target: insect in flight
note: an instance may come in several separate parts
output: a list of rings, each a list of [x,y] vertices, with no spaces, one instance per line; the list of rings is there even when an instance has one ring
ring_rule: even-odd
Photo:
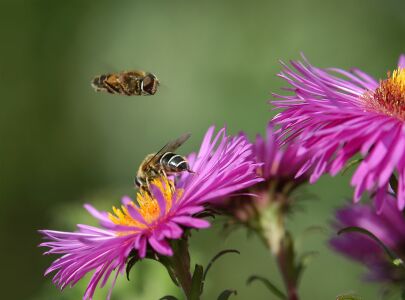
[[[101,91],[106,92],[113,94],[118,94],[130,96],[135,96],[154,95],[157,91],[159,85],[159,81],[155,75],[151,73],[143,71],[137,70],[132,71],[124,71],[119,73],[115,73],[105,74],[95,77],[91,83],[92,87],[97,91]]]
[[[167,175],[178,173],[185,171],[192,173],[194,173],[191,169],[185,157],[174,153],[173,152],[183,144],[192,134],[185,134],[180,137],[168,143],[161,149],[157,153],[153,153],[146,156],[139,168],[135,180],[135,184],[141,189],[145,189],[149,192],[149,182],[154,179],[161,176],[167,177]]]

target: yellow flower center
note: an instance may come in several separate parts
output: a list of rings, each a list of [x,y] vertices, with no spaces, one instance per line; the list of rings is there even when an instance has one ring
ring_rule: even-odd
[[[109,219],[116,224],[125,226],[136,227],[140,229],[145,229],[160,217],[161,210],[158,201],[146,190],[141,190],[137,193],[136,204],[132,201],[126,206],[131,205],[142,216],[146,224],[140,222],[133,218],[124,204],[119,208],[113,207],[113,213],[109,213]],[[166,178],[163,177],[157,178],[151,181],[151,186],[155,186],[162,194],[166,205],[164,214],[169,212],[172,206],[174,195],[178,200],[184,191],[182,189],[174,190],[174,183]]]
[[[388,78],[380,81],[379,87],[374,91],[369,91],[364,94],[363,98],[366,102],[366,106],[371,109],[400,119],[405,121],[405,68],[399,68],[392,73],[388,72]]]

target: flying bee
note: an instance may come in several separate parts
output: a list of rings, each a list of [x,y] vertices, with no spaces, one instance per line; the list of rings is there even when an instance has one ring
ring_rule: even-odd
[[[161,176],[167,177],[167,175],[178,173],[185,171],[192,173],[194,173],[191,169],[185,157],[174,153],[173,152],[183,144],[191,135],[189,134],[185,134],[180,137],[168,143],[161,149],[157,153],[153,153],[146,156],[142,162],[138,170],[135,180],[135,184],[141,189],[149,191],[149,185],[150,181]]]
[[[101,91],[106,92],[113,94],[118,94],[130,96],[150,95],[154,95],[157,91],[159,85],[159,81],[155,75],[151,73],[138,70],[132,71],[125,71],[118,73],[105,74],[98,76],[94,78],[91,84],[93,88],[97,91]]]

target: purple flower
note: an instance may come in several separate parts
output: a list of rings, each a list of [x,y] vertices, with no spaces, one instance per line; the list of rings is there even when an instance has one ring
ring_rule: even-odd
[[[221,129],[213,138],[214,126],[207,131],[198,154],[191,154],[189,158],[189,165],[195,173],[184,173],[173,179],[160,178],[153,181],[150,188],[151,194],[144,191],[138,192],[136,199],[137,204],[128,197],[122,198],[122,208],[113,208],[113,213],[101,212],[86,203],[85,207],[91,215],[100,221],[101,228],[79,224],[77,232],[64,232],[48,230],[39,231],[47,241],[39,245],[51,248],[44,254],[62,254],[60,258],[54,261],[45,274],[57,271],[52,281],[62,289],[69,285],[73,286],[88,272],[94,271],[84,295],[83,299],[92,299],[99,281],[103,287],[111,274],[115,271],[114,285],[119,273],[124,271],[130,252],[137,251],[139,258],[144,258],[148,248],[158,254],[170,256],[174,253],[168,242],[173,239],[181,239],[185,228],[206,228],[210,223],[194,215],[204,210],[204,204],[260,181],[255,172],[256,164],[251,160],[252,146],[244,137],[232,138],[226,136],[225,129]]]
[[[270,122],[266,129],[266,138],[257,135],[254,147],[254,153],[257,163],[262,164],[258,169],[259,174],[267,181],[292,182],[298,183],[305,181],[309,178],[309,172],[303,173],[299,176],[295,176],[296,174],[308,160],[310,156],[308,155],[298,155],[299,147],[294,144],[281,145],[279,138],[279,134],[275,133],[273,126]]]
[[[382,205],[387,191],[394,187],[389,184],[391,177],[396,171],[398,175],[397,202],[398,208],[402,210],[405,206],[405,68],[405,55],[401,55],[398,68],[388,75],[387,79],[377,81],[369,75],[357,69],[350,70],[350,72],[335,68],[323,69],[312,66],[304,58],[304,62],[291,61],[292,69],[284,64],[284,69],[279,75],[291,85],[286,90],[291,91],[293,95],[275,95],[279,100],[272,102],[279,108],[285,109],[275,117],[273,121],[280,126],[286,141],[294,140],[301,146],[300,154],[310,150],[314,153],[312,157],[299,171],[298,175],[312,167],[311,182],[315,182],[323,173],[327,172],[333,175],[337,174],[353,156],[360,152],[363,159],[357,168],[352,178],[351,184],[355,187],[354,201],[358,202],[365,191],[370,191],[376,194],[375,201],[378,210],[382,210]]]
[[[302,183],[308,180],[309,176],[309,172],[302,173],[297,179],[295,175],[309,159],[308,153],[304,155],[298,155],[299,146],[292,144],[286,144],[282,146],[279,141],[279,135],[275,133],[272,124],[268,123],[266,130],[266,138],[257,135],[255,143],[253,145],[253,156],[257,163],[257,167],[256,171],[258,175],[264,178],[264,181],[251,186],[240,192],[240,197],[231,196],[216,203],[216,206],[226,213],[233,216],[237,220],[241,222],[251,222],[252,219],[259,218],[261,213],[268,208],[269,204],[276,202],[282,203],[286,209],[290,206],[292,199],[290,195],[293,190]]]
[[[351,226],[356,226],[366,229],[375,235],[401,259],[405,259],[405,219],[401,212],[395,207],[395,200],[392,196],[386,195],[385,204],[382,209],[380,214],[376,214],[375,210],[369,205],[354,205],[348,206],[337,211],[334,226],[335,230]],[[330,244],[334,250],[350,258],[363,264],[368,267],[369,273],[366,277],[368,280],[402,284],[405,279],[405,273],[404,269],[397,267],[388,259],[387,255],[375,241],[364,235],[357,233],[346,233],[331,239]]]

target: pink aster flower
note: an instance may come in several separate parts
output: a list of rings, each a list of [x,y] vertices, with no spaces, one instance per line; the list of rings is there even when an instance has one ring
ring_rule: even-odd
[[[39,246],[51,248],[44,254],[61,254],[62,256],[53,262],[45,274],[56,272],[52,281],[62,289],[69,285],[73,286],[87,273],[94,271],[84,295],[83,299],[92,299],[96,288],[101,280],[101,286],[105,285],[110,275],[115,271],[114,285],[118,275],[125,270],[127,260],[131,253],[136,252],[139,258],[145,258],[147,251],[152,251],[158,255],[173,256],[173,250],[170,245],[170,241],[182,238],[184,230],[188,228],[207,228],[209,223],[195,215],[204,210],[204,205],[208,202],[260,181],[255,172],[256,164],[251,159],[252,146],[244,137],[232,138],[226,136],[225,129],[221,129],[214,137],[214,130],[212,126],[206,134],[202,143],[199,153],[190,155],[189,160],[190,166],[195,173],[185,173],[174,179],[158,178],[151,183],[151,193],[144,191],[137,192],[136,202],[127,197],[122,198],[122,208],[113,208],[113,213],[101,212],[86,203],[85,207],[91,215],[100,221],[101,228],[79,224],[77,232],[64,232],[49,230],[39,231],[47,241]]]
[[[264,178],[264,182],[259,182],[241,191],[239,197],[232,196],[216,203],[217,207],[233,217],[236,220],[247,225],[251,228],[261,223],[260,219],[263,217],[264,212],[273,204],[279,205],[285,214],[289,210],[294,199],[291,194],[297,187],[308,180],[309,176],[309,172],[304,172],[298,178],[294,177],[309,158],[308,154],[302,155],[298,155],[299,146],[292,144],[281,145],[278,134],[274,132],[273,125],[269,123],[266,129],[266,136],[257,135],[255,143],[253,145],[253,151],[252,155],[257,163],[257,167],[256,171],[258,175]]]
[[[274,128],[270,121],[267,126],[266,131],[266,136],[264,139],[261,135],[257,135],[253,148],[257,163],[259,163],[258,172],[269,183],[274,181],[284,184],[290,181],[290,184],[297,185],[305,181],[309,178],[309,172],[303,173],[299,176],[295,176],[309,158],[308,155],[298,155],[299,147],[294,144],[288,144],[282,145],[279,140],[280,135],[274,131]]]
[[[238,197],[233,195],[215,203],[217,209],[230,217],[227,225],[241,225],[255,232],[275,257],[280,269],[289,299],[298,299],[297,290],[300,270],[291,267],[291,260],[296,260],[294,247],[291,237],[285,226],[285,218],[296,206],[297,194],[293,194],[296,188],[308,180],[309,172],[302,173],[300,177],[296,178],[296,174],[309,158],[309,153],[298,155],[299,147],[294,144],[287,144],[281,145],[278,134],[274,132],[273,126],[269,123],[266,129],[266,137],[257,135],[253,148],[253,156],[257,163],[256,173],[264,178],[264,182],[259,182],[240,191]]]
[[[291,91],[293,95],[275,95],[279,100],[273,102],[274,106],[285,109],[274,118],[274,122],[280,125],[286,140],[293,140],[301,146],[300,154],[310,150],[314,153],[311,159],[299,170],[298,175],[312,167],[311,182],[315,182],[323,173],[327,172],[334,175],[341,171],[350,158],[359,153],[363,159],[357,168],[352,178],[351,184],[355,187],[354,198],[355,202],[359,201],[365,190],[376,194],[375,201],[377,209],[381,211],[387,190],[396,189],[398,208],[402,210],[405,206],[405,54],[399,58],[398,68],[392,72],[388,72],[388,78],[378,81],[358,69],[354,69],[349,72],[335,68],[323,69],[315,67],[307,62],[291,61],[292,68],[284,64],[284,69],[279,75],[291,85],[286,90]],[[390,178],[395,172],[398,176],[398,187],[390,186]]]
[[[405,259],[405,219],[401,212],[395,207],[395,200],[391,195],[387,195],[385,202],[380,214],[376,214],[375,210],[369,205],[352,205],[338,210],[336,214],[336,219],[334,223],[334,229],[340,229],[352,226],[361,227],[371,232],[396,254],[402,259]],[[365,279],[369,280],[402,285],[405,279],[405,273],[404,269],[394,265],[388,258],[387,255],[377,243],[369,237],[355,232],[353,233],[346,233],[331,239],[330,243],[333,249],[343,255],[366,266],[370,270]]]

